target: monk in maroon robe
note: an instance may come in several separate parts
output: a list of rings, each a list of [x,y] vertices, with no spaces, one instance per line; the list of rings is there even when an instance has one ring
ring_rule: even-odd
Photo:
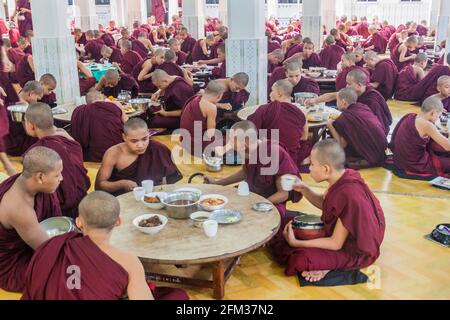
[[[101,92],[107,97],[112,97],[117,98],[121,91],[127,91],[131,93],[131,98],[137,98],[139,91],[139,86],[137,82],[130,76],[126,74],[120,74],[117,70],[111,69],[105,73],[105,75],[96,86],[96,90]]]
[[[138,81],[139,87],[139,92],[144,93],[151,94],[157,91],[158,89],[153,83],[151,77],[152,73],[156,70],[157,67],[165,62],[165,49],[157,49],[154,54],[153,57],[142,61],[134,67],[132,74],[133,78]]]
[[[387,41],[383,36],[379,34],[377,27],[378,26],[372,25],[369,28],[370,37],[362,44],[362,46],[365,50],[366,51],[373,51],[379,54],[385,54],[387,47]]]
[[[63,166],[61,159],[56,152],[44,147],[38,147],[28,153],[23,160],[23,173],[11,177],[0,184],[0,288],[7,291],[20,292],[24,289],[26,270],[35,250],[50,238],[39,223],[45,219],[61,215],[59,203],[55,192],[61,182]]]
[[[112,35],[108,33],[103,33],[100,38],[104,43],[106,46],[111,47],[115,47],[115,41]]]
[[[132,50],[132,45],[131,41],[123,41],[120,49],[122,56],[122,61],[120,65],[116,64],[115,65],[119,67],[122,73],[129,74],[127,75],[131,74],[135,66],[143,60],[143,59],[137,52],[133,51]]]
[[[188,32],[187,28],[183,27],[178,35],[182,41],[181,46],[181,51],[185,53],[187,57],[186,63],[192,63],[192,51],[197,41],[193,38],[191,36]]]
[[[299,169],[305,159],[309,157],[311,148],[308,138],[309,129],[305,115],[300,109],[291,103],[291,97],[294,86],[287,80],[279,80],[273,85],[270,97],[271,102],[261,106],[257,109],[255,113],[247,118],[254,123],[258,130],[264,129],[268,130],[267,139],[274,141],[276,139],[271,134],[273,130],[278,130],[280,144],[283,145]]]
[[[358,96],[355,90],[351,88],[345,88],[338,92],[337,104],[342,113],[337,120],[329,120],[327,126],[333,136],[345,150],[346,156],[346,166],[352,169],[359,169],[380,166],[385,162],[385,152],[388,142],[382,125],[367,105],[357,103]]]
[[[177,38],[173,38],[168,41],[168,43],[169,49],[176,53],[177,58],[177,62],[176,60],[177,65],[181,66],[185,64],[186,64],[187,58],[187,54],[181,50],[181,47],[180,42]]]
[[[102,47],[105,45],[103,41],[99,39],[95,39],[95,35],[93,30],[89,30],[85,33],[87,42],[84,48],[85,54],[84,58],[90,60],[92,59],[96,62],[100,62],[101,58],[102,58],[101,51]]]
[[[325,140],[318,143],[313,149],[311,156],[311,176],[317,183],[327,181],[330,185],[325,195],[318,194],[298,179],[295,190],[302,193],[309,201],[322,211],[321,219],[324,224],[325,237],[309,240],[302,240],[296,239],[291,222],[287,224],[282,234],[277,235],[270,244],[270,248],[276,260],[285,267],[285,275],[290,276],[301,274],[307,281],[314,282],[319,281],[325,277],[329,271],[336,270],[346,271],[351,270],[356,270],[370,266],[378,259],[385,231],[385,221],[384,214],[379,201],[366,184],[358,172],[349,169],[345,170],[345,152],[335,140]],[[324,174],[325,170],[330,173]]]
[[[157,112],[153,119],[151,120],[150,125],[153,128],[165,128],[170,130],[174,130],[179,128],[182,111],[183,108],[188,99],[194,95],[193,87],[182,78],[174,76],[169,76],[165,71],[157,69],[153,72],[152,79],[155,86],[159,89],[152,97],[152,101],[161,101],[164,108]]]
[[[167,9],[166,11],[165,1],[163,0],[153,0],[152,3],[152,14],[155,18],[157,24],[164,23],[165,21],[165,16]]]
[[[424,53],[420,53],[415,57],[414,64],[406,67],[399,73],[396,86],[395,99],[402,101],[419,101],[421,97],[419,85],[420,81],[425,77],[425,68],[427,67],[428,59],[427,55]]]
[[[25,55],[19,61],[16,66],[16,77],[21,87],[24,87],[27,82],[36,80],[35,79],[34,66],[33,59],[31,55]]]
[[[420,96],[420,101],[422,102],[427,98],[437,93],[438,93],[437,88],[437,81],[441,76],[450,75],[450,67],[447,65],[435,65],[418,84],[418,93]],[[450,63],[450,52],[446,58],[447,62]]]
[[[104,96],[98,92],[94,91],[90,91],[87,96],[87,104],[76,108],[73,113],[71,121],[72,125],[72,136],[82,147],[85,161],[94,162],[101,162],[104,154],[110,147],[122,142],[122,135],[123,125],[128,119],[118,103],[108,102],[104,100]]]
[[[156,186],[164,184],[173,184],[182,179],[182,175],[174,163],[171,156],[171,151],[164,145],[156,141],[150,140],[146,123],[141,118],[133,118],[126,123],[124,127],[123,142],[112,147],[106,152],[96,178],[96,190],[102,190],[108,192],[117,196],[131,191],[140,185],[144,180],[153,180]]]
[[[369,26],[366,18],[364,17],[362,17],[360,22],[355,28],[358,34],[364,38],[366,38],[367,39],[370,35],[369,30]]]
[[[39,81],[44,91],[43,96],[39,101],[40,102],[47,104],[52,108],[57,106],[56,101],[56,95],[54,92],[55,88],[56,90],[57,83],[56,78],[51,74],[47,73],[47,74],[42,75]]]
[[[24,292],[22,300],[120,300],[126,298],[130,300],[151,300],[155,299],[168,300],[185,300],[189,298],[183,289],[157,288],[152,290],[146,282],[144,269],[137,256],[110,246],[109,240],[114,228],[120,225],[120,205],[118,200],[111,195],[103,192],[95,192],[84,198],[80,205],[80,217],[76,220],[77,226],[84,232],[79,234],[74,232],[55,237],[47,242],[37,250],[29,265],[26,276]],[[72,275],[67,271],[70,266],[77,266],[81,274],[80,283],[72,282],[73,288],[68,285],[68,277]],[[80,291],[78,285],[82,286]],[[164,291],[165,295],[161,295]]]
[[[210,47],[214,44],[215,40],[213,35],[211,34],[204,39],[202,39],[198,40],[192,49],[191,58],[192,56],[192,62],[196,62],[200,60],[208,60],[211,58],[210,55]]]
[[[135,52],[144,59],[149,55],[149,51],[152,46],[151,42],[145,37],[145,34],[141,33],[140,32],[138,39],[131,42],[132,46],[131,50]]]
[[[4,105],[4,96],[0,94],[0,161],[3,165],[4,169],[9,176],[15,175],[17,172],[13,166],[6,153],[6,146],[4,140],[5,136],[9,135],[9,125],[8,114],[5,106]]]
[[[18,45],[18,41],[21,36],[19,29],[14,26],[15,25],[11,25],[9,30],[8,33],[10,41],[11,41],[12,47],[17,47]],[[11,23],[13,24],[13,22]]]
[[[5,107],[18,102],[19,98],[16,91],[11,82],[9,75],[7,71],[10,71],[11,67],[10,65],[6,63],[3,59],[3,53],[2,53],[0,59],[0,87],[5,91],[3,92],[7,95],[2,97]],[[3,42],[0,38],[0,48],[1,52],[3,52]]]
[[[112,64],[115,63],[119,65],[122,63],[122,55],[121,50],[114,47],[109,47],[105,45],[104,45],[101,50],[101,54],[102,58],[100,61],[100,63],[108,62]]]
[[[84,32],[82,32],[82,30],[78,28],[75,28],[73,33],[74,37],[75,43],[79,45],[86,45],[87,43],[86,36]]]
[[[63,169],[62,173],[63,179],[56,193],[60,202],[62,212],[66,216],[75,218],[78,213],[78,205],[89,189],[91,184],[86,169],[83,164],[83,152],[80,144],[73,139],[67,132],[62,129],[57,129],[54,125],[52,112],[48,105],[41,103],[37,103],[29,106],[25,115],[25,128],[28,135],[40,139],[27,152],[36,147],[42,146],[53,150],[57,152],[63,161]]]
[[[351,52],[346,52],[348,53],[343,54],[341,60],[341,66],[342,70],[337,74],[336,79],[336,90],[339,91],[347,86],[347,82],[346,80],[348,73],[349,73],[354,70],[359,70],[363,72],[369,77],[370,75],[368,71],[364,68],[362,67],[356,66],[356,58],[355,54]]]
[[[406,66],[412,64],[417,54],[412,53],[416,48],[418,44],[417,37],[413,36],[406,39],[404,43],[399,43],[391,52],[391,59],[397,67],[399,72]]]
[[[365,55],[364,59],[368,68],[371,72],[370,79],[370,86],[378,90],[384,97],[387,100],[392,98],[395,92],[398,75],[398,71],[396,65],[389,59],[382,59],[373,51],[368,51]]]
[[[223,94],[222,98],[216,105],[219,109],[219,118],[223,117],[223,110],[235,112],[240,110],[247,102],[251,94],[246,90],[249,80],[249,76],[245,73],[241,72],[236,74],[229,78],[215,80],[226,88]]]
[[[436,97],[429,97],[424,101],[420,114],[409,114],[403,117],[397,125],[393,133],[390,147],[394,154],[394,164],[400,169],[417,174],[428,174],[440,176],[450,177],[450,140],[439,132],[435,124],[439,118],[443,111],[443,106],[441,101]],[[431,147],[432,143],[439,145],[445,151],[437,156]]]
[[[346,52],[343,48],[336,45],[336,42],[333,36],[328,36],[325,41],[325,46],[321,51],[319,55],[322,63],[322,67],[326,68],[330,70],[336,70],[338,65],[341,60],[341,56]]]
[[[312,67],[320,67],[322,64],[321,60],[318,54],[314,52],[314,44],[311,42],[305,42],[303,48],[302,60],[304,69],[309,69]]]
[[[31,4],[29,0],[16,0],[16,10],[19,15],[18,19],[18,25],[21,36],[25,36],[25,35],[28,30],[33,30],[33,26],[31,10]]]
[[[270,76],[277,67],[281,67],[283,66],[283,62],[285,59],[285,55],[282,50],[283,49],[275,49],[275,50],[268,54],[268,73]]]
[[[193,84],[193,78],[192,74],[185,69],[182,68],[176,63],[177,57],[175,52],[169,49],[165,51],[164,58],[164,63],[161,64],[155,67],[155,69],[161,70],[165,71],[168,75],[173,76],[180,77],[184,79],[188,84],[192,86]]]

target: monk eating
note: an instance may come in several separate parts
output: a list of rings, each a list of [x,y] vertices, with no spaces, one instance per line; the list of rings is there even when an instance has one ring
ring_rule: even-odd
[[[378,27],[375,25],[371,25],[369,28],[370,37],[365,41],[362,45],[365,51],[372,51],[377,53],[378,54],[385,54],[387,46],[387,41],[378,31]]]
[[[180,129],[186,130],[189,134],[189,139],[182,138],[182,145],[185,150],[198,157],[201,157],[206,147],[212,143],[215,136],[217,109],[216,104],[221,100],[226,88],[217,79],[209,82],[203,94],[190,98],[184,107],[180,123]]]
[[[152,128],[165,128],[170,130],[174,130],[179,128],[182,109],[189,98],[194,95],[193,89],[182,77],[170,76],[163,70],[155,70],[152,74],[152,78],[153,84],[159,89],[152,97],[153,102],[161,100],[164,108],[157,112],[150,124]]]
[[[282,64],[285,59],[285,55],[282,49],[280,48],[281,49],[276,49],[272,51],[268,54],[268,71],[269,75],[278,67],[282,67]]]
[[[210,48],[215,42],[214,36],[213,34],[209,34],[205,39],[202,39],[198,40],[192,49],[191,56],[194,63],[200,60],[209,60],[210,58]]]
[[[4,139],[9,133],[9,119],[8,114],[5,107],[3,98],[4,94],[0,94],[0,161],[3,165],[4,169],[9,176],[15,175],[17,172],[13,166],[6,153],[6,147]],[[2,90],[0,86],[0,92]]]
[[[305,159],[309,157],[311,147],[308,141],[308,136],[309,130],[306,118],[303,112],[297,107],[291,103],[292,99],[292,92],[294,87],[289,80],[279,80],[273,85],[270,97],[271,102],[261,106],[247,119],[253,122],[258,130],[264,129],[268,130],[267,135],[267,139],[274,140],[271,134],[273,130],[278,130],[279,141],[285,148],[299,169]]]
[[[450,76],[442,76],[438,79],[437,84],[438,94],[434,95],[434,97],[436,97],[442,101],[445,110],[449,112],[450,112]]]
[[[16,65],[16,73],[15,73],[17,80],[21,87],[24,87],[27,82],[36,80],[35,79],[35,69],[34,65],[33,58],[31,55],[27,54],[20,59]]]
[[[244,72],[240,72],[235,74],[229,78],[215,80],[221,84],[225,87],[225,91],[220,101],[216,105],[219,109],[219,115],[221,110],[230,111],[235,112],[241,109],[247,102],[250,96],[250,94],[246,89],[249,82],[249,78],[248,74]]]
[[[187,28],[183,26],[178,34],[181,41],[181,51],[185,53],[186,53],[187,57],[186,63],[192,63],[192,51],[196,43],[196,41],[189,33]]]
[[[369,76],[369,72],[364,68],[356,65],[356,57],[354,53],[350,52],[347,52],[342,55],[341,60],[341,71],[337,74],[336,81],[336,90],[338,91],[346,87],[347,85],[346,79],[348,74],[352,71],[355,70],[359,70],[363,72],[368,76]]]
[[[383,59],[373,51],[369,51],[363,56],[367,66],[371,72],[370,79],[370,86],[378,90],[384,97],[387,100],[392,98],[395,92],[398,75],[398,71],[395,65],[391,59]]]
[[[314,45],[312,42],[308,41],[305,39],[302,56],[303,68],[305,69],[309,69],[312,67],[320,67],[321,65],[321,61],[319,56],[315,51]]]
[[[450,139],[440,133],[435,124],[441,115],[444,109],[441,100],[436,97],[429,97],[424,101],[420,114],[409,114],[403,117],[397,125],[393,133],[390,147],[394,154],[394,164],[400,169],[418,174],[447,175],[450,173]],[[430,149],[433,142],[442,148],[444,152],[437,155]]]
[[[314,146],[311,155],[311,164],[310,169],[312,178],[317,182],[327,182],[329,186],[325,194],[318,194],[308,186],[298,179],[294,190],[302,193],[312,205],[322,210],[321,220],[324,224],[325,237],[309,240],[302,240],[296,239],[291,221],[285,226],[283,234],[276,237],[270,244],[271,250],[274,256],[279,263],[285,266],[285,274],[290,277],[299,273],[308,281],[313,282],[321,281],[331,270],[347,271],[360,269],[372,265],[380,255],[380,248],[385,234],[385,220],[383,211],[377,198],[371,191],[358,172],[345,168],[345,153],[341,146],[334,140],[323,140]]]
[[[144,269],[138,258],[132,254],[115,248],[110,243],[110,238],[114,228],[120,226],[122,222],[120,216],[120,203],[116,198],[104,192],[99,191],[91,194],[84,198],[79,207],[80,215],[75,222],[82,233],[71,232],[51,239],[37,250],[31,261],[26,275],[24,292],[22,300],[120,300],[126,298],[130,300],[187,300],[188,296],[183,289],[155,288],[152,292],[146,281]],[[71,274],[66,272],[69,266],[77,266],[81,272],[81,288],[71,288],[68,284]]]
[[[120,50],[116,48],[110,47],[104,45],[101,50],[101,54],[102,58],[100,59],[100,63],[103,63],[108,62],[112,64],[115,63],[120,65],[122,61],[122,54]]]
[[[45,219],[61,215],[59,203],[55,192],[62,180],[63,163],[56,151],[43,147],[36,147],[23,158],[23,173],[11,177],[0,184],[0,288],[13,292],[20,292],[24,289],[25,281],[25,275],[28,264],[32,257],[35,250],[50,238],[39,223]]]
[[[128,75],[132,72],[134,67],[144,59],[136,52],[132,50],[132,45],[131,41],[127,40],[126,41],[122,41],[122,45],[121,46],[120,51],[122,55],[122,60],[120,64],[120,65],[116,63],[113,63],[114,66],[118,67],[121,72]]]
[[[420,97],[420,101],[424,101],[427,98],[437,93],[437,80],[442,76],[450,76],[450,53],[447,53],[446,59],[447,65],[435,65],[426,75],[419,83],[417,87]]]
[[[136,65],[133,71],[133,77],[137,80],[139,85],[139,89],[141,93],[155,93],[158,89],[154,85],[151,79],[151,76],[158,66],[163,64],[165,61],[165,49],[157,49],[154,54],[152,58],[145,60],[140,63]]]
[[[256,126],[250,121],[242,121],[237,123],[231,128],[230,137],[230,143],[233,149],[240,154],[245,163],[241,170],[231,176],[217,180],[210,177],[205,178],[206,183],[226,186],[234,184],[245,180],[249,185],[250,191],[258,194],[266,198],[276,206],[283,218],[285,216],[286,208],[285,204],[289,200],[297,202],[301,199],[301,195],[297,193],[290,193],[283,190],[281,186],[281,177],[286,174],[290,175],[299,176],[299,171],[297,166],[284,148],[277,141],[263,140],[259,140]]]
[[[112,147],[106,152],[96,178],[96,190],[102,190],[108,192],[117,196],[131,191],[146,180],[153,180],[155,185],[170,184],[174,184],[183,177],[171,158],[171,151],[165,146],[159,142],[150,140],[147,124],[141,119],[135,118],[129,120],[124,127],[123,140],[124,142]]]
[[[57,129],[54,125],[53,116],[50,107],[43,103],[30,104],[25,115],[25,130],[29,136],[40,139],[27,152],[37,147],[46,147],[51,149],[58,153],[62,160],[63,164],[63,169],[62,173],[63,179],[56,193],[60,202],[61,209],[64,215],[70,217],[76,217],[78,205],[87,192],[90,187],[90,181],[83,163],[83,152],[81,147],[64,129]]]
[[[158,69],[165,71],[168,75],[173,76],[181,77],[182,78],[191,86],[193,85],[193,77],[191,73],[192,72],[187,71],[186,69],[182,68],[176,63],[177,57],[175,52],[171,50],[166,50],[164,56],[164,63],[155,67]]]
[[[55,88],[56,90],[57,83],[56,78],[51,74],[47,73],[47,74],[42,75],[39,81],[44,91],[43,96],[39,101],[49,105],[52,108],[57,106],[56,101],[56,95],[54,92]]]
[[[391,52],[391,58],[397,67],[399,72],[405,67],[410,64],[412,64],[417,54],[412,53],[418,45],[418,40],[416,36],[409,36],[403,43],[399,43]]]
[[[154,51],[153,46],[151,42],[148,38],[146,33],[140,32],[136,40],[131,41],[132,43],[132,49],[130,49],[140,55],[143,59],[146,59],[150,53]]]
[[[360,67],[364,67],[365,63],[364,58],[364,54],[365,52],[363,48],[357,47],[359,48],[355,48],[353,52],[355,55],[356,61],[355,59],[355,64]]]
[[[81,96],[85,96],[91,88],[95,87],[96,83],[96,79],[93,75],[92,73],[81,61],[77,60],[77,68],[79,76],[80,94]]]
[[[106,97],[110,97],[117,98],[119,94],[123,91],[127,91],[131,93],[131,98],[137,98],[139,90],[139,86],[137,82],[129,75],[125,74],[121,74],[116,70],[110,68],[105,74],[97,85],[95,90],[102,92]]]
[[[327,124],[327,126],[333,137],[344,149],[346,154],[346,166],[353,169],[359,169],[380,166],[385,162],[385,150],[387,147],[387,139],[384,130],[384,128],[368,106],[357,102],[358,96],[355,90],[351,88],[344,88],[338,92],[337,99],[337,106],[342,112],[338,119],[334,120],[330,119]]]
[[[330,70],[337,70],[337,66],[341,60],[341,56],[345,53],[344,49],[336,44],[336,40],[333,36],[329,36],[325,39],[324,46],[319,55],[322,65],[322,67],[326,68]]]
[[[406,66],[398,75],[395,94],[395,99],[402,101],[419,101],[421,97],[420,96],[419,84],[421,80],[425,77],[425,69],[427,66],[428,58],[426,53],[418,53],[414,60],[414,64]]]
[[[123,124],[128,121],[128,117],[122,109],[121,105],[117,102],[105,101],[103,94],[94,90],[88,93],[86,97],[87,104],[76,108],[73,113],[71,121],[72,127],[72,135],[77,142],[82,146],[85,161],[96,162],[101,162],[104,154],[110,147],[122,142],[122,136]]]
[[[88,60],[93,60],[96,62],[100,62],[100,61],[102,57],[101,52],[101,48],[105,45],[104,42],[98,39],[95,39],[95,34],[93,30],[88,30],[85,34],[87,43],[84,47],[84,58]]]
[[[186,62],[187,58],[187,54],[182,51],[181,52],[180,43],[177,38],[173,38],[168,41],[169,50],[171,50],[176,53],[177,59],[176,63],[180,66],[184,65]]]

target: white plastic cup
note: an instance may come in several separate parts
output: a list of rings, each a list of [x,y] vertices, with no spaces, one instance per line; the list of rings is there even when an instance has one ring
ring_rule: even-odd
[[[137,187],[133,189],[133,193],[136,201],[139,201],[145,196],[146,192],[145,188],[141,187]]]
[[[154,188],[154,181],[150,180],[144,180],[146,181],[142,181],[142,186],[145,190],[146,194],[152,193]]]
[[[285,175],[281,177],[282,188],[283,190],[289,192],[293,190],[294,186],[295,183],[297,179],[295,176],[291,175]]]
[[[203,223],[203,229],[207,237],[212,238],[216,236],[218,231],[218,222],[215,220],[208,220]]]
[[[241,196],[249,196],[250,194],[250,190],[249,186],[247,182],[244,181],[240,183],[238,187],[238,195]]]

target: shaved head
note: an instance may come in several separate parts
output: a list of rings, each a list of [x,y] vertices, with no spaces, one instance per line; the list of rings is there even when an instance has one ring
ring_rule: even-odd
[[[105,76],[104,77],[109,80],[116,80],[120,78],[119,72],[117,70],[113,69],[109,69],[105,74]]]
[[[132,42],[128,40],[122,40],[121,43],[121,48],[129,51],[132,49]]]
[[[52,74],[48,73],[41,76],[39,82],[43,85],[49,86],[52,87],[56,87],[57,83],[56,79]]]
[[[342,89],[338,92],[338,98],[342,100],[345,100],[349,105],[353,104],[357,102],[358,98],[357,92],[352,88],[347,87]]]
[[[357,55],[363,55],[364,53],[364,48],[361,48],[359,47],[354,49],[354,54]]]
[[[160,48],[159,48],[156,50],[155,51],[154,55],[157,56],[161,56],[165,54],[166,49]]]
[[[166,50],[164,57],[164,60],[167,62],[174,62],[174,61],[177,57],[176,53],[174,51],[170,50]]]
[[[88,92],[86,96],[86,102],[88,103],[92,103],[96,101],[103,100],[105,99],[104,95],[100,91],[94,90],[92,90]]]
[[[176,44],[177,42],[178,44],[178,40],[175,38],[170,38],[172,39],[168,40],[168,42],[167,42],[169,46],[172,46]]]
[[[333,37],[335,36],[327,36],[325,40],[325,43],[328,45],[334,45],[336,42],[335,38]]]
[[[154,71],[151,76],[152,77],[152,81],[157,82],[163,81],[167,79],[170,76],[164,70],[158,69]]]
[[[111,230],[117,222],[120,214],[120,205],[118,200],[112,195],[102,191],[96,191],[86,196],[79,205],[79,214],[84,220],[88,228],[97,229],[104,229]]]
[[[418,64],[422,63],[426,61],[428,61],[428,57],[426,53],[418,53],[417,55],[416,53],[416,58],[414,59],[414,63],[418,63]]]
[[[93,39],[94,35],[94,31],[93,30],[89,30],[87,31],[86,31],[85,35],[88,37],[92,37]]]
[[[223,94],[226,90],[225,86],[218,81],[217,81],[214,80],[209,82],[205,90],[205,94],[212,96],[219,96]]]
[[[26,178],[31,178],[34,174],[41,173],[46,174],[53,171],[58,163],[58,162],[62,161],[58,153],[51,149],[44,147],[36,147],[28,151],[25,156],[23,160],[23,170],[22,175]]]
[[[37,102],[29,105],[25,114],[25,119],[41,130],[46,130],[51,129],[54,125],[54,121],[52,111],[49,105],[43,103]]]
[[[245,87],[247,86],[249,82],[249,78],[248,74],[244,72],[239,72],[241,73],[237,73],[232,77],[234,81],[240,85],[244,86]]]
[[[101,50],[101,54],[103,55],[105,54],[112,55],[113,51],[113,49],[105,45],[104,45]],[[123,42],[125,42],[124,40]]]
[[[361,70],[356,69],[351,71],[350,71],[347,76],[348,78],[352,78],[357,84],[365,86],[368,84],[368,80],[369,80],[366,74]]]
[[[27,93],[34,93],[37,95],[42,95],[44,94],[44,90],[40,82],[36,81],[30,81],[25,84],[26,85],[22,88],[22,92]]]
[[[285,79],[284,79],[276,82],[275,82],[273,86],[277,88],[282,94],[285,97],[291,97],[294,87],[294,86],[289,80]]]
[[[148,130],[148,126],[146,122],[140,118],[133,118],[129,120],[124,124],[124,130],[123,128],[125,135],[126,135],[132,131],[141,130]]]
[[[342,57],[350,62],[350,63],[355,64],[356,62],[356,55],[353,53],[351,52],[347,52],[343,54]]]
[[[344,150],[336,140],[332,139],[326,139],[328,140],[323,140],[314,145],[312,152],[316,151],[316,155],[319,163],[323,166],[327,165],[337,170],[345,170],[345,165],[346,159]]]
[[[287,71],[287,72],[291,72],[300,71],[302,70],[302,62],[300,62],[301,60],[299,61],[293,61],[288,63],[285,67]]]
[[[405,42],[407,44],[411,44],[415,43],[417,44],[419,42],[418,37],[414,36],[411,36],[407,38]]]
[[[379,58],[377,53],[373,51],[367,51],[364,55],[364,59],[373,59],[378,60]]]
[[[444,75],[444,76],[439,77],[437,82],[437,86],[440,87],[448,83],[450,83],[450,76],[448,76]]]
[[[242,121],[238,122],[231,127],[231,130],[234,131],[240,131],[244,133],[245,134],[250,133],[254,134],[257,132],[257,128],[254,123],[248,120],[244,120],[246,121]]]
[[[442,101],[438,98],[434,96],[431,96],[424,101],[421,108],[421,112],[424,113],[428,113],[434,111],[441,112],[445,109],[444,108]]]

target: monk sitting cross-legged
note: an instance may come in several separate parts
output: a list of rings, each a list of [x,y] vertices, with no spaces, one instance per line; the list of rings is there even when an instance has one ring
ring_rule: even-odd
[[[329,186],[325,194],[318,194],[298,179],[294,190],[302,193],[312,205],[322,210],[322,220],[324,224],[325,237],[309,240],[302,240],[296,239],[291,222],[287,224],[282,235],[278,235],[270,244],[272,252],[278,262],[286,266],[285,274],[291,276],[300,273],[307,281],[314,282],[319,281],[325,277],[329,271],[336,270],[344,271],[361,269],[369,266],[375,262],[380,254],[380,247],[384,237],[385,227],[384,213],[378,200],[358,173],[350,169],[345,170],[345,152],[335,140],[324,140],[315,145],[312,151],[310,169],[312,178],[317,182],[327,182]]]
[[[371,25],[369,28],[370,37],[362,44],[362,46],[365,50],[366,51],[373,51],[377,53],[378,54],[385,54],[387,47],[388,43],[386,39],[378,32],[378,27],[375,25]]]
[[[378,90],[384,97],[387,100],[392,98],[394,94],[397,82],[398,72],[396,65],[389,59],[382,59],[373,51],[369,51],[365,53],[364,58],[366,65],[371,71],[370,80],[370,86]]]
[[[25,274],[28,264],[31,259],[35,249],[50,238],[38,223],[48,218],[61,215],[59,203],[55,191],[62,180],[63,165],[60,156],[54,151],[44,147],[37,147],[31,151],[24,157],[22,174],[13,176],[0,184],[0,288],[8,291],[19,292],[23,291],[25,280]]]
[[[273,86],[270,96],[271,102],[261,106],[247,119],[254,123],[258,130],[263,129],[268,130],[268,139],[275,140],[271,135],[272,130],[278,130],[279,137],[279,141],[285,148],[299,169],[303,162],[310,154],[311,146],[308,141],[308,134],[309,130],[305,115],[300,109],[291,103],[291,97],[293,89],[292,83],[287,80],[279,80]]]
[[[110,68],[105,74],[97,85],[96,90],[101,92],[107,97],[112,97],[117,98],[121,91],[127,91],[131,92],[132,98],[137,98],[139,90],[139,86],[137,82],[130,76],[126,74],[121,74],[116,70]]]
[[[394,154],[394,163],[399,169],[419,174],[446,175],[450,174],[450,139],[441,134],[437,129],[435,124],[444,110],[442,102],[436,97],[429,97],[424,102],[422,106],[421,111],[418,115],[414,114],[409,114],[403,117],[398,124],[393,133],[390,147]],[[434,143],[441,147],[443,152],[436,155],[431,149],[431,144]]]
[[[284,148],[277,141],[263,140],[259,140],[256,126],[250,121],[242,121],[237,123],[231,128],[230,141],[231,147],[240,154],[242,159],[244,159],[244,165],[240,171],[228,177],[218,180],[208,177],[204,178],[206,183],[221,185],[231,185],[245,180],[249,185],[250,191],[266,198],[275,205],[283,218],[286,212],[286,202],[289,200],[296,202],[300,201],[301,195],[297,193],[284,191],[281,186],[281,177],[286,174],[299,176],[299,171],[297,166]]]
[[[113,63],[114,66],[118,67],[120,71],[126,74],[131,74],[135,65],[136,65],[144,59],[137,53],[138,52],[132,50],[132,45],[131,41],[127,40],[123,41],[121,46],[120,51],[122,55],[122,59],[120,63]]]
[[[425,71],[424,71],[427,66],[428,61],[428,57],[426,53],[418,53],[414,60],[414,64],[406,66],[398,75],[395,94],[395,99],[402,101],[417,101],[421,99],[420,92],[418,87],[420,82],[425,76]]]
[[[334,37],[330,35],[325,40],[324,47],[319,54],[322,65],[322,67],[326,68],[330,70],[336,70],[338,64],[341,60],[341,56],[345,53],[344,49],[336,44],[336,41]]]
[[[155,185],[168,184],[174,184],[183,177],[172,160],[171,156],[171,152],[167,147],[160,143],[155,141],[151,141],[149,137],[148,127],[142,119],[135,118],[130,120],[125,124],[123,138],[125,142],[112,147],[105,154],[103,161],[96,178],[96,190],[102,190],[117,195],[129,192],[139,185],[145,180],[153,180]]]
[[[358,97],[356,91],[351,88],[345,88],[338,92],[337,99],[337,104],[342,113],[337,120],[329,120],[327,126],[332,135],[345,150],[346,156],[346,166],[353,169],[359,169],[377,166],[381,166],[384,162],[385,158],[385,150],[387,146],[387,139],[384,130],[384,128],[368,106],[357,102]]]
[[[86,95],[87,104],[76,108],[73,113],[71,121],[72,127],[72,135],[76,141],[78,141],[82,147],[85,161],[101,162],[104,154],[110,147],[122,142],[122,136],[123,124],[128,120],[128,116],[123,111],[120,104],[116,102],[105,101],[105,97],[98,91],[91,91]]]
[[[185,69],[181,68],[176,62],[177,57],[175,52],[171,50],[166,50],[164,56],[164,63],[155,67],[158,69],[165,71],[168,75],[173,76],[181,77],[182,78],[191,86],[193,85],[193,77],[191,73]]]
[[[153,83],[151,77],[152,73],[156,70],[157,67],[165,62],[164,57],[165,59],[165,50],[160,48],[156,50],[152,58],[142,61],[134,67],[132,74],[136,81],[138,81],[139,87],[139,92],[148,94],[149,93],[155,93],[158,89]]]
[[[54,125],[52,112],[49,106],[43,103],[36,103],[29,106],[25,115],[25,129],[28,135],[40,139],[28,150],[41,146],[49,148],[57,152],[63,161],[63,179],[56,193],[60,202],[62,212],[65,216],[72,217],[76,217],[77,213],[78,204],[86,194],[91,185],[86,169],[83,164],[83,154],[81,146],[63,129],[57,129]]]
[[[437,84],[437,88],[439,93],[433,96],[436,97],[442,101],[444,108],[447,112],[450,112],[450,76],[442,76],[438,79]]]
[[[391,58],[397,67],[399,72],[408,65],[412,64],[416,56],[417,55],[412,52],[417,48],[418,42],[417,36],[412,36],[408,38],[403,43],[399,43],[391,52]]]
[[[120,203],[116,198],[104,192],[94,192],[84,198],[79,207],[80,215],[75,222],[82,233],[71,232],[51,239],[38,249],[30,263],[27,272],[25,282],[25,288],[22,300],[118,300],[126,298],[130,300],[185,300],[189,299],[185,291],[180,289],[156,288],[152,291],[146,281],[144,269],[138,258],[132,254],[113,247],[110,243],[111,235],[114,229],[122,223],[120,216]],[[71,266],[77,266],[79,271],[79,286],[69,278],[74,278],[75,273],[68,273],[67,269]],[[70,281],[75,286],[67,286]]]
[[[221,84],[225,87],[225,91],[220,101],[215,105],[219,108],[218,113],[218,120],[225,116],[225,111],[236,112],[243,108],[247,102],[250,96],[250,94],[246,89],[249,82],[249,77],[247,73],[243,72],[240,72],[235,74],[229,78],[215,80]]]
[[[369,76],[369,72],[364,68],[356,65],[356,56],[355,54],[351,52],[346,52],[348,53],[343,54],[341,58],[341,71],[337,74],[336,81],[336,90],[338,91],[346,87],[347,85],[346,79],[348,74],[349,73],[354,70],[360,70],[364,72],[367,76]]]
[[[122,60],[122,54],[120,50],[116,48],[110,47],[104,45],[101,50],[102,60],[101,58],[100,63],[103,63],[108,62],[112,64],[114,63],[121,64]]]
[[[424,101],[428,97],[438,93],[436,84],[439,77],[444,76],[450,76],[450,53],[448,53],[446,57],[447,65],[435,65],[417,85],[418,93],[420,96],[420,102]]]

